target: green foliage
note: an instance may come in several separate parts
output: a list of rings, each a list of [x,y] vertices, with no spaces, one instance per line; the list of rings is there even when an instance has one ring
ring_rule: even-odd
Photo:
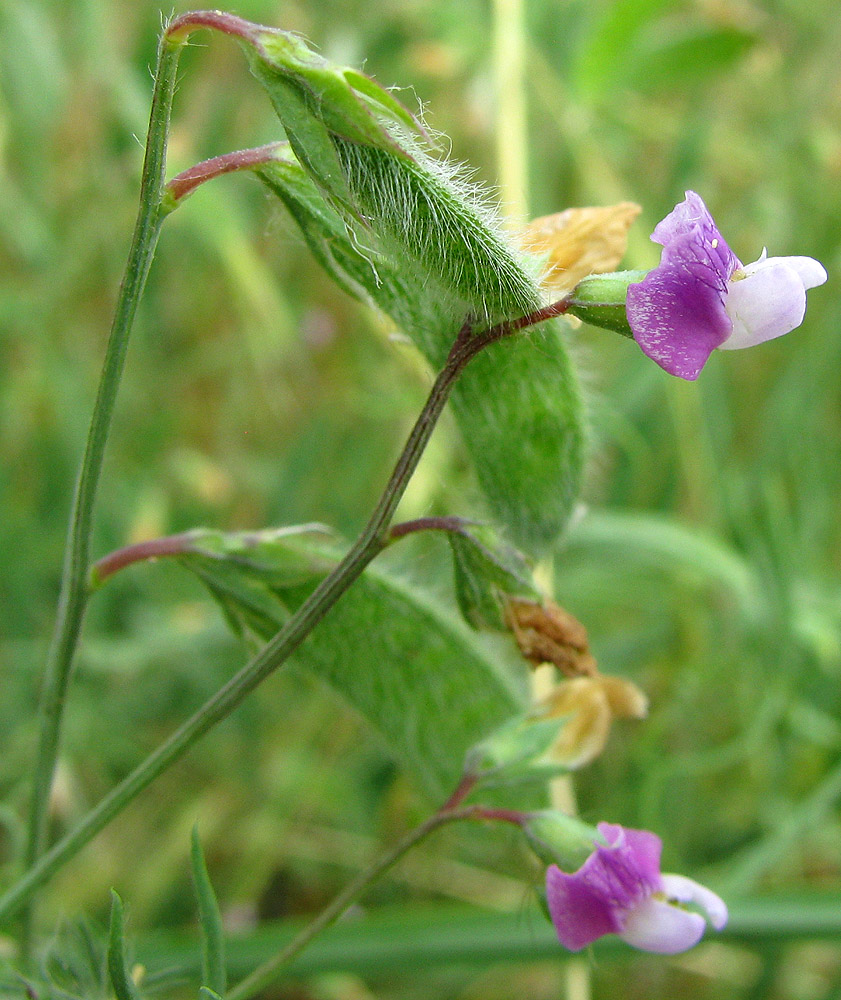
[[[117,1000],[140,1000],[141,995],[132,977],[127,964],[123,920],[123,908],[121,898],[112,889],[111,898],[112,906],[109,933],[108,956],[108,967],[110,982]]]
[[[456,599],[463,616],[471,627],[496,629],[505,628],[503,600],[505,595],[537,597],[529,565],[520,553],[501,542],[493,528],[487,525],[462,524],[458,529],[447,533],[453,557]]]
[[[202,947],[202,989],[212,997],[224,995],[227,983],[226,974],[224,932],[218,902],[208,872],[198,832],[198,827],[194,825],[191,837],[191,867],[200,923]]]
[[[23,996],[23,981],[27,982],[27,994],[50,1000],[91,1000],[110,997],[108,959],[101,930],[93,926],[83,918],[62,924],[48,941],[31,977],[15,976],[16,982],[8,984],[8,996],[16,998]]]
[[[603,4],[601,10],[594,18],[594,24],[577,53],[575,79],[578,88],[586,97],[591,99],[603,97],[617,78],[621,76],[629,54],[635,51],[635,42],[640,33],[664,10],[671,6],[670,0],[618,0],[612,3]]]
[[[540,303],[536,288],[515,257],[476,190],[459,179],[454,169],[446,161],[429,157],[413,137],[414,118],[389,93],[358,72],[333,65],[313,52],[302,40],[286,32],[262,32],[245,46],[253,72],[265,87],[300,163],[336,208],[371,231],[375,241],[386,242],[394,270],[407,272],[418,285],[415,267],[433,275],[469,307],[476,319],[486,322],[510,318],[532,310]],[[467,311],[447,317],[450,328],[458,329]],[[419,286],[411,297],[415,300],[422,292]]]
[[[434,802],[448,796],[461,774],[467,750],[494,727],[520,709],[522,696],[499,659],[479,644],[469,632],[418,588],[370,566],[297,652],[294,659],[343,697],[382,735],[392,752]],[[259,645],[270,638],[339,559],[339,550],[305,528],[239,535],[208,531],[194,532],[189,551],[178,559],[200,577],[222,607],[233,628]]]
[[[346,150],[366,213],[385,215],[384,232],[353,227],[319,199],[317,192],[290,158],[280,158],[258,172],[289,209],[316,257],[343,288],[367,295],[412,337],[434,366],[441,366],[464,316],[519,316],[529,305],[498,281],[494,260],[507,255],[478,215],[470,215],[469,205],[447,189],[430,168],[426,172],[376,149],[349,146]],[[491,345],[473,360],[455,386],[451,402],[491,512],[505,527],[514,543],[537,555],[556,542],[578,496],[583,460],[581,400],[575,374],[562,341],[559,321],[544,323],[537,332]],[[432,255],[441,249],[439,226],[457,238],[473,239],[474,250],[449,248],[444,255],[451,264],[466,256],[477,265],[465,289],[461,287],[464,273],[443,273]],[[424,205],[446,208],[453,218],[434,221],[425,209],[411,223],[405,212]],[[398,215],[372,205],[378,193],[393,192]],[[407,246],[397,244],[397,234],[411,234]],[[411,263],[403,262],[407,252],[413,253]],[[431,186],[425,194],[418,185]],[[484,297],[490,288],[494,300]],[[466,218],[458,218],[459,205]]]
[[[724,885],[741,847],[744,875],[763,894],[744,907],[731,899],[733,940],[679,964],[604,948],[592,968],[593,1000],[635,995],[703,1000],[829,996],[838,992],[839,800],[832,783],[841,745],[839,560],[841,301],[836,294],[841,188],[839,183],[837,11],[832,2],[666,3],[601,56],[590,44],[599,25],[625,6],[612,0],[532,1],[527,7],[530,210],[535,214],[632,198],[645,208],[631,235],[629,267],[657,262],[648,234],[689,186],[701,192],[742,260],[759,253],[813,253],[830,269],[830,284],[812,293],[802,329],[763,348],[714,357],[697,386],[677,386],[618,336],[589,328],[575,335],[589,393],[593,459],[583,499],[598,516],[578,522],[553,571],[556,597],[587,625],[601,667],[637,679],[652,698],[648,722],[612,736],[609,756],[575,779],[583,815],[653,828],[664,838],[664,866]],[[206,522],[232,529],[317,518],[352,536],[384,480],[429,381],[409,354],[384,341],[380,322],[322,276],[284,212],[272,219],[261,186],[235,176],[206,187],[167,222],[132,346],[96,524],[95,553]],[[136,196],[160,3],[14,1],[0,4],[1,145],[0,212],[1,441],[0,608],[0,788],[9,810],[24,815],[33,741],[29,720],[54,604],[67,510]],[[185,839],[198,813],[222,898],[259,900],[260,914],[311,910],[416,814],[417,804],[358,721],[302,676],[273,681],[82,856],[44,893],[41,932],[83,908],[107,922],[103,906],[118,871],[137,928],[158,928],[137,957],[153,971],[188,963],[199,981],[199,949],[180,935],[196,920],[183,866]],[[497,881],[513,862],[482,837],[456,830],[372,897],[368,919],[345,921],[301,958],[299,977],[348,968],[384,1000],[415,998],[418,962],[430,969],[423,997],[559,996],[565,988],[553,928],[523,911],[523,885]],[[56,826],[63,829],[240,665],[242,654],[190,578],[165,565],[122,574],[93,601],[69,706]],[[385,82],[412,83],[430,119],[485,183],[496,184],[489,4],[348,0],[285,6],[284,22]],[[277,138],[277,117],[227,46],[206,39],[183,53],[170,172],[220,152]],[[478,512],[463,443],[444,424],[400,516]],[[649,84],[643,71],[660,48],[703,30],[752,33],[753,48],[699,72]],[[288,916],[231,943],[231,975],[245,975],[287,938]],[[390,555],[433,586],[451,578],[449,558],[424,538]],[[423,906],[430,887],[510,912],[452,915],[439,900]],[[239,13],[275,24],[277,4],[243,0]],[[799,818],[796,836],[779,851],[780,816]],[[585,59],[605,98],[575,82]],[[5,879],[15,866],[13,837],[0,840]],[[534,352],[550,364],[552,339],[537,335]],[[136,864],[138,841],[155,854],[155,866]],[[646,519],[620,532],[605,518]],[[169,977],[161,992],[183,997],[185,987]],[[495,384],[503,397],[509,386],[504,364]],[[95,978],[75,994],[98,996]],[[810,797],[826,788],[819,812]]]
[[[414,119],[400,103],[372,80],[355,70],[335,65],[317,54],[300,38],[290,32],[259,29],[250,29],[244,39],[246,52],[253,73],[268,92],[296,156],[329,197],[352,215],[358,215],[359,207],[355,192],[349,184],[340,159],[340,142],[345,141],[363,147],[385,147],[394,156],[408,160],[408,155],[379,120],[377,116],[387,116],[411,130],[415,125]]]
[[[406,127],[415,121],[388,93],[360,74],[329,64],[295,37],[282,32],[263,32],[245,42],[252,70],[266,88],[299,163],[346,222],[346,236],[323,209],[313,210],[313,198],[294,175],[289,163],[268,167],[262,175],[290,207],[316,255],[332,275],[346,262],[374,301],[413,337],[435,367],[441,367],[463,321],[486,325],[530,313],[541,303],[528,263],[509,246],[486,198],[446,160],[429,156]],[[533,552],[540,553],[557,541],[579,492],[583,461],[581,396],[556,323],[543,334],[539,357],[526,339],[484,352],[461,378],[452,399],[463,434],[493,515],[502,521],[516,543]],[[373,255],[367,275],[358,273],[366,252]]]

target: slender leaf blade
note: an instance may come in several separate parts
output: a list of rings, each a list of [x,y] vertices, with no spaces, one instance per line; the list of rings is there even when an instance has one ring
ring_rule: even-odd
[[[122,901],[117,893],[112,889],[111,896],[112,901],[107,958],[110,981],[115,994],[118,1000],[141,1000],[141,995],[128,969],[124,932],[123,906]]]
[[[202,986],[207,988],[215,994],[224,995],[227,985],[224,933],[219,905],[210,879],[198,832],[198,828],[194,826],[191,836],[191,868],[200,921],[202,948]]]

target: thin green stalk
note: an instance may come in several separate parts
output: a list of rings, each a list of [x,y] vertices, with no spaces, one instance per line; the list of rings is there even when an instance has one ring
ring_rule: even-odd
[[[526,46],[522,0],[493,0],[493,71],[496,95],[496,165],[503,208],[507,219],[516,226],[523,226],[528,218],[528,171],[527,154],[528,148],[525,80]]]
[[[43,853],[47,834],[48,803],[58,753],[63,715],[74,656],[82,626],[88,595],[89,553],[94,504],[112,415],[125,359],[131,326],[152,260],[163,217],[159,210],[163,190],[167,140],[178,58],[183,42],[173,43],[164,38],[160,45],[141,187],[139,211],[109,339],[84,454],[72,506],[57,618],[46,665],[39,711],[39,738],[34,775],[25,862],[31,868]]]
[[[273,982],[280,970],[294,958],[322,931],[334,923],[361,894],[413,847],[437,828],[456,820],[468,818],[473,809],[469,808],[455,812],[438,812],[421,825],[410,832],[389,851],[360,873],[308,924],[277,954],[262,964],[253,972],[226,993],[226,1000],[246,1000],[261,992]]]
[[[262,964],[252,973],[226,993],[226,1000],[248,1000],[272,984],[280,971],[287,965],[322,931],[334,923],[361,894],[395,864],[402,856],[436,829],[450,822],[476,819],[498,820],[522,825],[525,814],[509,810],[487,809],[481,806],[470,806],[460,809],[451,808],[445,805],[425,822],[410,832],[390,850],[359,874],[306,926],[277,954]]]
[[[292,653],[381,550],[388,544],[388,528],[398,505],[456,381],[462,370],[477,353],[489,344],[527,327],[566,312],[566,299],[527,315],[473,335],[467,326],[459,333],[444,369],[439,373],[373,514],[352,548],[268,644],[89,813],[80,824],[48,852],[0,899],[0,921],[16,913],[36,889],[92,839],[143,790],[181,756],[214,725],[229,715],[254,688],[279,667]]]

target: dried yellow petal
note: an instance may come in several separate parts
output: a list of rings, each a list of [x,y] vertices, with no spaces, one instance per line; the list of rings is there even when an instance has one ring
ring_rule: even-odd
[[[547,715],[552,717],[569,716],[548,754],[550,761],[572,769],[580,768],[600,755],[605,746],[612,721],[612,714],[604,690],[594,678],[578,677],[561,682],[546,701]]]
[[[600,675],[599,679],[614,717],[621,718],[644,718],[648,711],[648,699],[645,693],[636,685],[626,679],[610,675]]]
[[[644,693],[631,682],[619,677],[597,674],[570,678],[559,683],[539,706],[539,714],[544,718],[567,718],[556,740],[548,752],[548,759],[571,769],[580,768],[601,754],[606,744],[613,718],[643,718],[647,711],[648,702]]]
[[[591,274],[615,271],[626,251],[628,229],[641,211],[640,205],[629,202],[623,202],[613,206],[574,208],[533,220],[525,229],[521,237],[521,243],[524,249],[547,258],[542,284],[554,293],[564,294],[570,291],[585,277]]]

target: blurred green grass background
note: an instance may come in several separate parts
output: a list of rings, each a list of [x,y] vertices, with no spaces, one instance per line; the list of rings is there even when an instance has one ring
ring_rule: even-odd
[[[630,199],[644,206],[626,257],[629,266],[652,266],[658,258],[646,235],[689,186],[703,195],[738,257],[806,252],[826,264],[831,282],[811,294],[804,328],[758,349],[715,356],[695,386],[671,380],[620,337],[584,328],[572,334],[589,395],[593,447],[585,501],[595,515],[574,529],[553,568],[557,597],[587,625],[603,669],[634,678],[653,699],[648,722],[614,732],[608,754],[577,780],[582,815],[654,829],[665,839],[665,868],[707,879],[731,898],[780,893],[841,902],[841,561],[838,510],[841,432],[841,307],[837,295],[841,209],[841,19],[835,0],[599,0],[524,0],[530,214]],[[319,272],[292,225],[250,177],[226,177],[196,194],[166,225],[136,325],[101,490],[93,552],[201,524],[237,529],[321,519],[351,536],[363,523],[429,383],[424,367],[378,318],[343,295]],[[69,500],[136,206],[160,7],[149,0],[5,0],[0,6],[0,728],[0,862],[10,863],[26,801],[39,673],[54,613]],[[81,911],[102,921],[111,884],[129,903],[132,929],[179,929],[194,923],[187,864],[189,829],[198,818],[215,882],[230,925],[312,911],[358,867],[428,808],[359,721],[314,683],[277,676],[121,817],[48,888],[43,927]],[[201,590],[172,565],[128,571],[92,603],[71,697],[55,806],[55,829],[64,830],[236,668],[243,656]],[[488,185],[498,183],[492,3],[421,0],[286,2],[240,0],[236,14],[304,33],[330,58],[357,65],[426,107],[428,120]],[[591,970],[592,997],[821,999],[841,996],[841,942],[764,941],[710,943],[684,960],[666,962],[623,950]],[[183,55],[170,152],[171,174],[207,156],[279,137],[273,114],[235,47],[204,35]],[[507,837],[454,829],[370,895],[369,903],[413,906],[448,896],[514,911],[532,899],[518,879],[535,874]],[[316,977],[285,997],[557,997],[566,987],[566,961],[558,958],[489,968],[471,965],[416,978],[417,968],[375,977]],[[403,506],[405,516],[479,511],[455,429],[445,419]],[[431,582],[445,572],[444,552],[433,540],[414,541],[403,558]]]

